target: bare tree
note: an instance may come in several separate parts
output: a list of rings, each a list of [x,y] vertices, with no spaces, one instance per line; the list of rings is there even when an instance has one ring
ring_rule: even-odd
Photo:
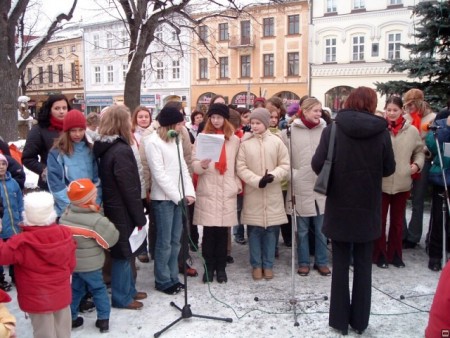
[[[149,45],[154,41],[156,42],[155,31],[159,25],[165,24],[169,26],[179,35],[182,29],[187,29],[192,30],[193,34],[198,35],[197,27],[208,18],[220,16],[230,18],[237,18],[243,9],[239,7],[235,0],[228,0],[223,3],[213,0],[206,2],[214,7],[214,11],[207,14],[193,14],[193,5],[195,5],[198,13],[198,8],[199,2],[192,0],[183,0],[177,1],[167,0],[163,1],[159,0],[115,0],[118,15],[120,15],[128,31],[130,37],[130,41],[128,55],[128,71],[126,76],[124,92],[124,103],[132,109],[140,104],[140,99],[142,72],[142,65],[148,54]],[[182,43],[179,39],[180,52],[182,49]]]
[[[6,141],[11,141],[16,140],[18,135],[17,128],[17,100],[20,77],[27,65],[32,59],[50,39],[55,32],[60,29],[63,22],[71,19],[78,0],[73,0],[72,6],[67,14],[59,14],[49,25],[46,29],[44,34],[31,45],[25,44],[26,38],[24,34],[24,19],[30,0],[0,0],[0,7],[0,51],[0,79],[2,80],[0,84],[0,135]]]

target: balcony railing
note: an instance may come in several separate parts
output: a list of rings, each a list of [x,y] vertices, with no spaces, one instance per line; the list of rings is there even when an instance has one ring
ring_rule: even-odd
[[[230,48],[236,48],[234,49],[241,48],[247,48],[249,47],[254,48],[255,46],[255,36],[230,36],[228,46]]]

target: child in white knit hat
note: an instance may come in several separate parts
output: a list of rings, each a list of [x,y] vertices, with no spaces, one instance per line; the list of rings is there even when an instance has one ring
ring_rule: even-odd
[[[29,314],[33,328],[33,334],[35,338],[58,337],[70,337],[71,327],[71,315],[69,306],[72,301],[70,279],[76,264],[75,255],[76,244],[69,229],[56,224],[56,214],[54,208],[54,199],[50,193],[42,191],[27,194],[24,198],[24,207],[22,232],[12,237],[6,242],[0,241],[0,265],[14,264],[18,301],[20,309]]]

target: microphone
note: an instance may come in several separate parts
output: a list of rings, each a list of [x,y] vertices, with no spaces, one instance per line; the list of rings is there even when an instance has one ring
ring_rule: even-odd
[[[168,129],[167,136],[170,138],[177,138],[179,134],[175,130],[171,129],[169,131]]]
[[[439,129],[441,129],[444,127],[435,124],[434,122],[429,122],[431,123],[425,123],[421,125],[421,129],[424,131],[435,131]]]

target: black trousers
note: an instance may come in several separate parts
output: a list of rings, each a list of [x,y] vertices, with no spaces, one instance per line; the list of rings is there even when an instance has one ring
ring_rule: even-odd
[[[205,260],[208,271],[224,271],[226,267],[227,250],[228,236],[228,227],[212,226],[204,226],[203,231],[202,250],[202,254]]]
[[[368,327],[371,304],[372,264],[373,241],[361,243],[342,242],[332,240],[332,252],[333,264],[331,290],[329,321],[329,325],[338,330],[346,330],[350,324],[355,330],[363,331]],[[354,271],[352,293],[350,298],[349,283],[349,269],[351,260],[351,256],[353,256]]]
[[[430,225],[429,232],[427,236],[428,246],[428,254],[430,259],[438,260],[442,259],[443,235],[443,207],[444,199],[443,195],[445,194],[444,187],[433,185],[432,188],[432,201],[431,210]],[[445,226],[447,231],[446,234],[448,238],[448,225],[449,221],[448,212],[446,213]],[[448,249],[448,243],[447,246]]]

